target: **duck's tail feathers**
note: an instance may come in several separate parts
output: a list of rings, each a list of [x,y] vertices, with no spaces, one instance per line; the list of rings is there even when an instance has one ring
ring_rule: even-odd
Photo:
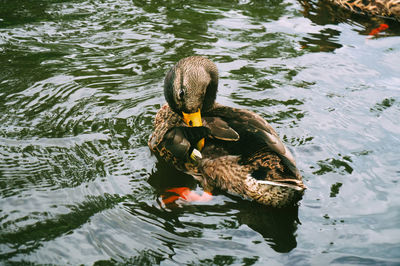
[[[303,191],[307,188],[303,183],[302,181],[294,179],[282,179],[277,181],[263,180],[257,180],[258,185],[259,184],[266,185],[278,186],[282,187],[286,187],[294,189],[298,191]]]

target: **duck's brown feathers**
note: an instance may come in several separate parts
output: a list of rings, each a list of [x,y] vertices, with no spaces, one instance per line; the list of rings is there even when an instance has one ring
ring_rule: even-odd
[[[362,13],[370,15],[388,17],[393,17],[398,20],[400,20],[400,0],[328,0],[331,2],[338,5],[343,7],[351,11],[358,13]]]
[[[273,128],[263,119],[255,113],[245,110],[215,104],[209,111],[203,114],[203,124],[210,129],[210,133],[205,142],[205,146],[202,152],[203,159],[195,163],[190,160],[183,160],[166,147],[169,141],[169,133],[176,128],[185,127],[180,116],[171,110],[168,105],[164,105],[157,114],[155,120],[155,130],[149,141],[149,148],[165,160],[173,163],[175,167],[192,175],[199,180],[206,190],[211,190],[216,187],[234,194],[251,199],[263,204],[276,207],[280,207],[296,203],[301,197],[305,188],[293,157],[290,152],[281,141]],[[174,141],[184,141],[173,146],[190,147],[188,141],[183,138],[179,138],[174,135]]]

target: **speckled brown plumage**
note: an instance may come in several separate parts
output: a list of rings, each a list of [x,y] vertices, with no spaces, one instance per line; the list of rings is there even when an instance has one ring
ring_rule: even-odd
[[[340,6],[357,13],[362,13],[371,15],[389,17],[393,17],[400,21],[400,0],[327,0]]]
[[[305,187],[293,157],[290,152],[281,141],[273,128],[260,116],[248,110],[233,108],[214,103],[202,109],[202,118],[203,126],[208,129],[205,139],[205,145],[201,152],[202,158],[195,161],[191,160],[187,155],[183,158],[181,153],[188,153],[193,149],[193,145],[189,143],[190,134],[185,134],[186,130],[192,129],[183,122],[182,117],[179,113],[183,107],[195,110],[209,97],[215,97],[217,81],[213,80],[217,75],[215,64],[207,59],[200,57],[189,57],[178,63],[167,75],[165,83],[167,104],[160,109],[155,118],[154,131],[148,143],[151,150],[158,156],[171,163],[178,169],[192,175],[201,183],[205,190],[211,191],[215,187],[247,199],[251,199],[268,206],[281,207],[294,204],[301,199]],[[201,97],[193,97],[191,86],[195,86],[198,78],[209,81],[214,86],[203,85],[204,93],[195,92]],[[213,74],[206,77],[200,77],[195,74],[208,75],[204,68],[212,69]],[[183,148],[178,150],[179,156],[171,149],[171,143]],[[175,110],[171,109],[170,105],[175,106]],[[186,82],[185,78],[188,78],[190,82]],[[179,71],[181,75],[175,75]],[[180,81],[175,80],[179,76]],[[173,100],[177,102],[170,103]]]

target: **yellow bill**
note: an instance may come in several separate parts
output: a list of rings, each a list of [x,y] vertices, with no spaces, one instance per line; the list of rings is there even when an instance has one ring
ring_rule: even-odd
[[[197,127],[202,126],[202,123],[200,110],[199,108],[198,112],[192,113],[187,114],[187,113],[182,112],[183,116],[183,120],[188,126],[193,127]],[[204,138],[197,143],[197,148],[200,152],[204,146],[204,142],[205,142]]]

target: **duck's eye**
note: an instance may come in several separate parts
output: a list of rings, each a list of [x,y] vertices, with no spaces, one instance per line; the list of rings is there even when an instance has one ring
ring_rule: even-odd
[[[185,93],[183,89],[181,89],[179,93],[179,98],[182,99],[183,99]]]

